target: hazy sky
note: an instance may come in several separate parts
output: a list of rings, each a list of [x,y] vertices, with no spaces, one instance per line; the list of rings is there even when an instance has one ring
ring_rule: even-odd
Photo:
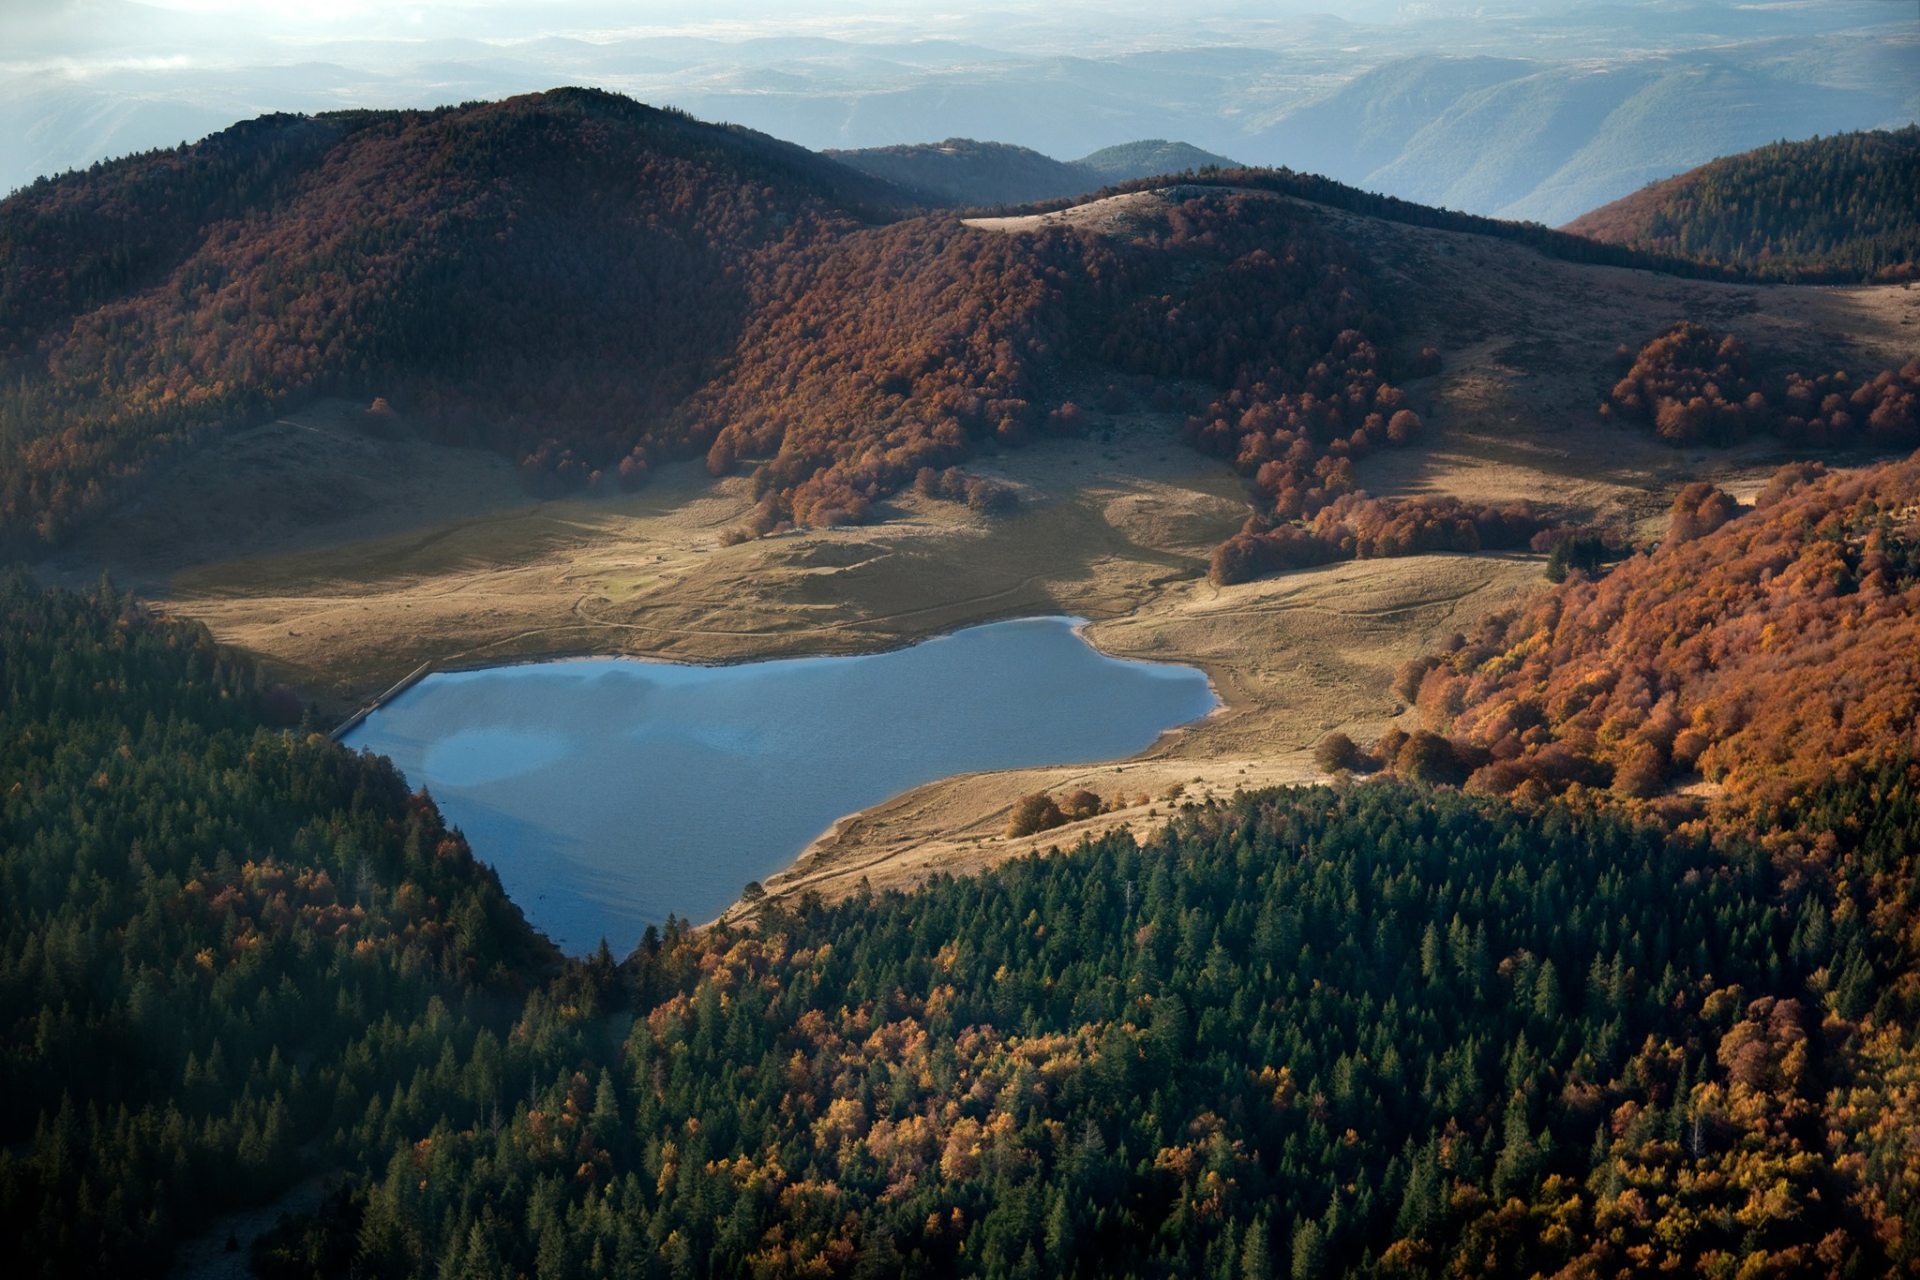
[[[1319,36],[1348,23],[1362,45],[1376,29],[1419,27],[1436,52],[1510,36],[1539,35],[1548,53],[1570,15],[1624,43],[1634,43],[1639,29],[1653,45],[1737,39],[1755,30],[1819,31],[1879,12],[1889,18],[1920,12],[1913,0],[1771,0],[1763,4],[1727,0],[1246,0],[1002,0],[973,4],[942,0],[632,0],[545,0],[101,0],[0,0],[0,66],[60,65],[71,75],[115,67],[113,54],[143,49],[145,56],[216,64],[283,59],[320,46],[371,45],[418,46],[443,39],[509,46],[555,37],[602,41],[640,36],[695,35],[734,39],[805,35],[860,41],[962,38],[1002,51],[1087,54],[1119,47],[1161,47],[1237,40],[1270,47]]]
[[[946,0],[546,0],[0,0],[0,194],[41,175],[199,137],[265,111],[317,112],[350,107],[431,107],[574,84],[599,86],[710,119],[738,122],[811,147],[857,147],[965,136],[1020,143],[1065,159],[1136,138],[1171,137],[1247,162],[1298,164],[1402,193],[1515,216],[1547,216],[1560,206],[1525,204],[1526,190],[1571,163],[1580,184],[1557,200],[1576,205],[1601,187],[1629,189],[1656,174],[1776,137],[1906,122],[1920,103],[1920,4],[1913,0]],[[1354,94],[1308,124],[1299,113],[1351,87]],[[1517,174],[1456,184],[1505,157]],[[1675,121],[1712,126],[1674,143]],[[1503,120],[1494,137],[1473,113]]]
[[[516,43],[552,36],[601,40],[639,35],[704,35],[740,38],[809,34],[844,39],[892,40],[955,36],[981,41],[995,49],[1084,53],[1119,44],[1211,43],[1237,34],[1262,43],[1287,40],[1288,29],[1306,14],[1367,26],[1418,24],[1440,18],[1470,44],[1473,27],[1495,27],[1530,18],[1554,21],[1566,13],[1647,8],[1647,0],[1597,5],[1588,0],[1202,0],[1172,5],[1163,0],[1014,0],[973,4],[942,0],[636,0],[621,4],[605,0],[398,0],[0,0],[0,48],[26,41],[42,54],[80,59],[101,46],[153,41],[192,58],[224,61],[236,56],[261,57],[317,42],[458,39]],[[1760,6],[1689,0],[1686,9],[1814,9],[1837,0],[1790,0]],[[1657,0],[1655,7],[1681,8],[1671,0]]]

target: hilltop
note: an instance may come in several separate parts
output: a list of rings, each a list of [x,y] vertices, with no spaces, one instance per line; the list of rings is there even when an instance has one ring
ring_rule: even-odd
[[[854,150],[829,150],[821,153],[849,167],[912,193],[931,206],[986,206],[1028,203],[1074,195],[1093,189],[1088,172],[1028,148],[1009,144],[956,138],[937,143],[900,145]]]
[[[1059,161],[1027,147],[953,137],[940,143],[900,145],[852,150],[829,150],[821,154],[912,193],[930,204],[973,208],[1034,203],[1083,195],[1115,183],[1210,168],[1236,168],[1232,161],[1184,143],[1155,139],[1106,147],[1077,161]]]
[[[1113,182],[1204,170],[1209,168],[1232,169],[1243,167],[1237,162],[1183,142],[1151,139],[1105,147],[1075,161],[1078,167],[1098,172]]]
[[[1088,376],[1178,378],[1228,391],[1238,383],[1324,396],[1311,382],[1352,374],[1372,389],[1390,382],[1398,352],[1385,297],[1362,300],[1376,271],[1301,203],[1521,239],[1559,255],[1671,266],[1571,237],[1421,208],[1284,171],[1210,173],[1140,235],[991,238],[941,216],[907,217],[901,190],[797,148],[594,91],[562,91],[443,110],[262,118],[200,143],[42,182],[0,203],[0,351],[10,380],[0,407],[0,534],[19,547],[58,543],[83,520],[141,491],[153,467],[328,394],[360,400],[382,431],[406,422],[438,443],[483,446],[508,454],[536,493],[641,485],[659,465],[702,456],[716,473],[747,466],[770,498],[754,529],[856,520],[927,467],[949,469],[980,449],[1075,426],[1071,383]],[[1293,307],[1300,325],[1290,336],[1246,327],[1250,296]],[[1340,426],[1380,439],[1373,389],[1341,400]],[[1173,335],[1162,300],[1189,298]]]
[[[1601,241],[1708,262],[1725,263],[1772,278],[1839,281],[1909,279],[1920,273],[1920,125],[1899,130],[1849,133],[1795,142],[1782,142],[1714,161],[1658,183],[1574,219],[1565,230]]]
[[[758,257],[848,226],[896,193],[802,149],[595,91],[565,91],[433,112],[354,112],[318,117],[263,117],[177,151],[158,152],[37,184],[0,203],[0,345],[11,388],[0,410],[0,530],[47,539],[132,486],[154,461],[196,447],[221,429],[334,390],[408,406],[446,440],[513,450],[537,478],[584,479],[583,455],[609,470],[699,448],[663,419],[726,357],[752,306],[751,276]]]

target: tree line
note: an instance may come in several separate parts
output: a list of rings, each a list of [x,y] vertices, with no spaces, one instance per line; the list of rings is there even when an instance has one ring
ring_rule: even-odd
[[[1636,250],[1725,266],[1760,278],[1832,283],[1913,279],[1920,254],[1920,125],[1893,130],[1876,130],[1781,142],[1714,161],[1581,217],[1568,230]]]
[[[761,902],[749,925],[650,930],[626,959],[561,960],[521,919],[482,862],[386,764],[307,733],[262,727],[260,676],[191,627],[150,617],[116,591],[49,592],[16,577],[0,585],[0,670],[8,684],[0,763],[0,1234],[12,1275],[148,1274],[219,1209],[261,1202],[319,1170],[338,1180],[322,1207],[269,1233],[252,1258],[260,1275],[1214,1275],[1236,1277],[1422,1274],[1882,1273],[1912,1265],[1920,1181],[1910,1148],[1920,775],[1896,737],[1795,792],[1795,805],[1708,833],[1575,796],[1522,803],[1405,783],[1268,791],[1183,810],[1143,843],[1123,834],[907,892]]]

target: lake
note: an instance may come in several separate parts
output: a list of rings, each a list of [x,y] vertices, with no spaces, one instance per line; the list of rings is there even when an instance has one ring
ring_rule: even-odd
[[[1082,640],[1074,618],[1036,618],[978,626],[887,653],[700,666],[621,658],[565,660],[432,674],[366,718],[343,741],[391,757],[414,786],[426,786],[531,920],[570,953],[589,952],[604,936],[620,955],[669,914],[697,921],[712,919],[734,901],[745,883],[777,873],[837,819],[928,781],[971,771],[1108,761],[1141,752],[1167,729],[1204,716],[1218,704],[1203,674],[1192,667],[1113,659]]]

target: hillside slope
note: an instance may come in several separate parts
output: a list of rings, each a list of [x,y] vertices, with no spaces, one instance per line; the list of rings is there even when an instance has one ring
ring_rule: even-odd
[[[1417,703],[1423,724],[1454,738],[1458,767],[1487,789],[1560,788],[1577,781],[1644,798],[1698,774],[1744,810],[1776,806],[1840,770],[1872,769],[1894,755],[1920,750],[1920,454],[1900,461],[1829,476],[1802,463],[1786,467],[1758,496],[1756,508],[1742,515],[1731,499],[1703,484],[1681,491],[1665,541],[1595,581],[1576,579],[1403,673],[1402,693]],[[1910,385],[1920,388],[1920,361],[1906,370]]]
[[[1240,168],[1238,163],[1225,157],[1182,142],[1153,139],[1105,147],[1076,161],[1078,167],[1098,172],[1109,181],[1116,182],[1214,168]]]
[[[1234,167],[1233,162],[1188,144],[1157,139],[1121,144],[1101,149],[1077,161],[1060,161],[1025,147],[953,137],[939,143],[902,145],[851,150],[831,150],[821,153],[855,169],[917,195],[933,204],[967,208],[1025,204],[1083,195],[1114,183],[1213,167]]]
[[[9,572],[0,576],[0,887],[0,1263],[16,1276],[162,1275],[171,1247],[224,1210],[263,1203],[334,1161],[412,1133],[401,1098],[447,1053],[499,1054],[512,1022],[507,1012],[560,961],[424,795],[412,795],[390,763],[281,726],[300,716],[284,690],[261,690],[257,668],[214,645],[198,625],[163,621],[105,588],[83,596],[45,591]]]
[[[1363,299],[1372,266],[1346,252],[1300,205],[1236,195],[1247,181],[1314,200],[1393,206],[1320,180],[1218,175],[1182,194],[1182,204],[1125,238],[1065,232],[1007,241],[938,217],[888,222],[898,190],[799,149],[595,92],[569,90],[438,112],[267,118],[178,153],[160,153],[36,186],[0,205],[0,289],[9,300],[6,396],[0,400],[0,525],[17,545],[58,541],[72,524],[138,487],[148,468],[240,425],[330,393],[397,410],[442,441],[509,451],[538,492],[637,484],[659,463],[703,454],[717,474],[747,464],[770,496],[760,527],[856,519],[924,467],[949,468],[986,442],[1009,443],[1078,421],[1068,384],[1092,370],[1328,397],[1334,378],[1355,377],[1335,416],[1346,437],[1383,438],[1375,397],[1396,360],[1388,306]],[[1250,305],[1291,307],[1299,327],[1280,333],[1246,313]],[[1570,237],[1546,239],[1561,250],[1631,258]],[[1408,207],[1398,216],[1448,218]]]
[[[1564,229],[1605,242],[1733,265],[1771,277],[1822,280],[1908,279],[1920,272],[1920,125],[1894,131],[1874,131],[1779,143],[1716,160],[1580,216]]]
[[[799,148],[592,91],[564,91],[459,109],[262,118],[177,152],[160,152],[35,185],[0,204],[0,354],[10,381],[0,412],[0,528],[51,538],[154,460],[204,439],[214,428],[331,390],[407,403],[448,439],[516,450],[536,473],[585,478],[581,454],[611,468],[641,442],[657,458],[688,448],[663,418],[729,351],[751,305],[750,272],[755,255],[818,235],[895,193]]]
[[[1081,194],[1096,187],[1087,171],[1034,150],[1010,144],[953,138],[938,143],[901,145],[854,150],[831,150],[821,153],[846,166],[916,194],[929,204],[972,207],[1027,203]]]

